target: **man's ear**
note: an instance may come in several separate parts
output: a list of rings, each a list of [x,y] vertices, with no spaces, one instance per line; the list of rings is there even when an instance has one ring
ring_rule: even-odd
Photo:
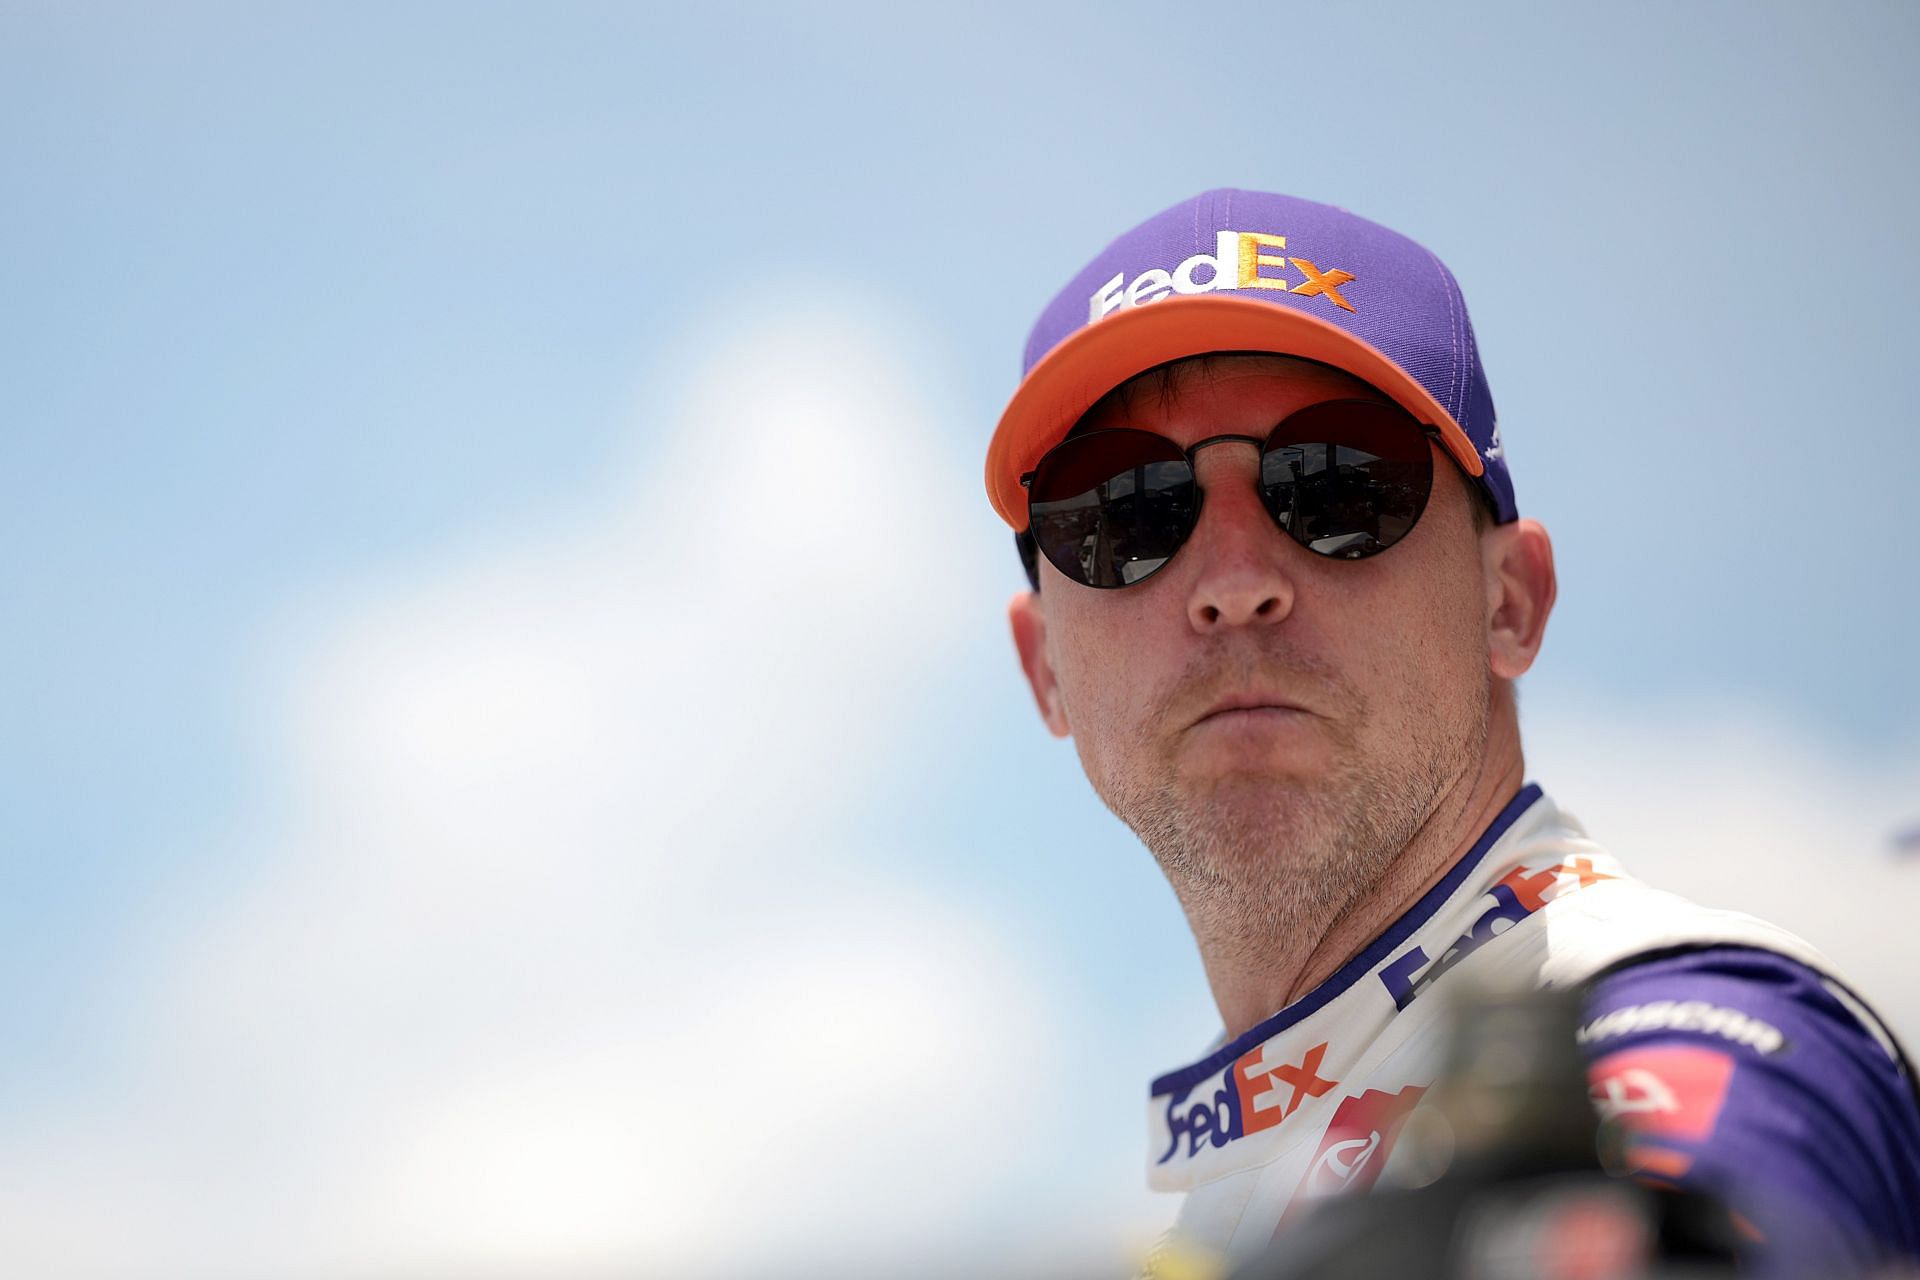
[[[1482,536],[1482,558],[1487,595],[1489,664],[1494,677],[1515,679],[1530,669],[1543,641],[1545,627],[1558,592],[1551,542],[1545,528],[1534,520],[1524,519],[1488,529]]]
[[[1018,656],[1043,720],[1055,737],[1068,737],[1070,731],[1056,676],[1047,652],[1046,627],[1042,603],[1037,592],[1018,592],[1010,601],[1008,613]]]

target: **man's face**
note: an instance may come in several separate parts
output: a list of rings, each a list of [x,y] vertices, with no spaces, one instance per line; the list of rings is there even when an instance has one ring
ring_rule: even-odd
[[[1201,450],[1194,465],[1205,498],[1194,533],[1167,566],[1138,586],[1098,591],[1067,580],[1042,559],[1043,591],[1015,607],[1016,638],[1050,725],[1071,734],[1097,793],[1153,848],[1193,911],[1190,890],[1260,894],[1275,909],[1307,899],[1335,908],[1380,874],[1431,812],[1439,796],[1482,759],[1489,713],[1488,590],[1465,479],[1436,448],[1434,492],[1417,526],[1399,543],[1372,558],[1342,561],[1310,553],[1278,528],[1257,495],[1258,450],[1232,441]],[[1287,414],[1327,399],[1380,397],[1363,383],[1324,367],[1278,357],[1231,356],[1184,362],[1164,381],[1150,375],[1096,408],[1087,425],[1146,428],[1186,445],[1221,433],[1262,437]],[[1040,625],[1022,626],[1023,607]]]

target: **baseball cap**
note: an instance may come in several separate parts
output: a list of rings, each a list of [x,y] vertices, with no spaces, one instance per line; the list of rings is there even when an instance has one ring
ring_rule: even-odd
[[[1022,380],[998,422],[987,452],[986,483],[993,509],[1018,532],[1028,525],[1021,479],[1107,391],[1136,374],[1170,361],[1213,352],[1264,352],[1301,357],[1337,367],[1371,384],[1424,423],[1437,427],[1444,446],[1463,472],[1484,491],[1499,523],[1518,515],[1490,392],[1459,284],[1435,255],[1404,235],[1335,207],[1284,195],[1219,188],[1177,204],[1118,237],[1072,279],[1045,308],[1026,343]]]

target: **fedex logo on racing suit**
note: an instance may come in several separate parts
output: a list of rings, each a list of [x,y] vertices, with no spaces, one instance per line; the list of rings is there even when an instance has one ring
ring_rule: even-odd
[[[1613,876],[1597,871],[1589,857],[1575,857],[1536,872],[1522,866],[1510,871],[1487,890],[1495,902],[1480,915],[1466,933],[1452,943],[1437,960],[1430,960],[1422,947],[1415,945],[1380,969],[1379,977],[1398,1009],[1404,1009],[1444,973],[1492,939],[1541,908],[1546,902]]]
[[[1089,324],[1116,310],[1145,305],[1175,294],[1193,295],[1223,289],[1259,289],[1293,293],[1306,297],[1321,297],[1351,314],[1356,308],[1338,290],[1357,278],[1351,273],[1340,269],[1322,270],[1313,260],[1277,252],[1287,247],[1286,236],[1256,232],[1219,231],[1214,254],[1196,253],[1171,268],[1144,270],[1129,282],[1124,271],[1116,274],[1089,297]],[[1297,282],[1286,274],[1290,266],[1301,277]]]
[[[1168,1149],[1155,1163],[1165,1163],[1178,1151],[1183,1137],[1187,1140],[1187,1156],[1197,1155],[1203,1142],[1217,1148],[1243,1136],[1274,1127],[1292,1115],[1304,1101],[1324,1095],[1339,1082],[1319,1075],[1329,1044],[1325,1041],[1307,1050],[1298,1064],[1284,1060],[1277,1052],[1277,1046],[1263,1043],[1242,1054],[1222,1073],[1204,1082],[1214,1086],[1206,1099],[1188,1102],[1189,1089],[1168,1096],[1165,1115],[1171,1139]]]

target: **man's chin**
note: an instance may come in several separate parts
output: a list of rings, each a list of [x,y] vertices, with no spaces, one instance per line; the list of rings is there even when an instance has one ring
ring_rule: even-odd
[[[1282,817],[1312,808],[1317,800],[1324,800],[1329,789],[1330,767],[1325,761],[1289,757],[1277,760],[1236,761],[1226,768],[1184,768],[1179,775],[1181,787],[1195,802],[1213,809],[1246,810]]]
[[[1244,770],[1209,779],[1193,791],[1187,809],[1194,818],[1218,832],[1223,844],[1245,848],[1245,858],[1270,865],[1276,861],[1291,862],[1300,854],[1328,843],[1341,824],[1341,815],[1327,812],[1330,795],[1324,778],[1299,774],[1282,775]]]

